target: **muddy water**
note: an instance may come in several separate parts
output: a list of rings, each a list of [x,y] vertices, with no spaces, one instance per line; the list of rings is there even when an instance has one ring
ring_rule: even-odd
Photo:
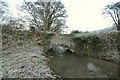
[[[50,55],[48,56],[52,57],[49,63],[48,64],[55,73],[56,74],[62,77],[63,78],[114,78],[118,77],[118,64],[113,63],[108,61],[98,59],[90,57],[80,56],[70,53],[66,52],[68,53],[62,54],[57,54],[53,52],[50,52]]]

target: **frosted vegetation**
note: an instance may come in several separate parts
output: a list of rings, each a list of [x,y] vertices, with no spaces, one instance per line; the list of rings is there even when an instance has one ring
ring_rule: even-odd
[[[9,7],[6,2],[5,2],[1,0],[0,3],[0,37],[1,38],[0,43],[0,77],[3,78],[50,78],[54,79],[61,78],[62,74],[65,75],[63,76],[68,75],[68,77],[76,76],[76,74],[79,78],[82,74],[82,76],[91,78],[91,74],[95,73],[94,74],[94,77],[115,77],[119,76],[117,72],[118,64],[116,64],[120,62],[120,28],[120,2],[118,2],[114,4],[107,5],[105,8],[104,14],[106,13],[111,16],[115,23],[113,26],[102,30],[94,31],[90,32],[88,31],[84,32],[77,30],[78,31],[73,31],[69,34],[63,34],[66,28],[67,28],[66,24],[67,12],[62,2],[41,2],[38,0],[35,2],[28,1],[24,1],[22,5],[19,6],[20,13],[21,12],[26,14],[24,15],[20,15],[17,17],[12,16],[10,13]],[[105,69],[101,70],[102,66],[100,63],[101,63],[104,62]],[[79,60],[84,60],[80,63],[79,64]],[[56,54],[59,55],[63,55],[61,56],[55,56]],[[75,70],[81,70],[84,72],[77,71]],[[72,73],[71,76],[67,74]],[[80,59],[78,57],[84,57]],[[110,68],[107,66],[110,64]],[[111,70],[113,66],[114,70]],[[64,71],[61,74],[60,71]],[[52,66],[49,64],[52,63]],[[86,61],[85,65],[84,61]],[[89,57],[89,59],[86,58]],[[94,62],[95,60],[96,64]],[[103,70],[104,74],[102,72]],[[97,63],[100,62],[99,64]],[[62,64],[57,64],[60,63]],[[82,69],[84,68],[85,70]]]

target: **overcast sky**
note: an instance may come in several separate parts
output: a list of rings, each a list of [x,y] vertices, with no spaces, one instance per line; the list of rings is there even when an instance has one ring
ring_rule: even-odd
[[[111,18],[105,18],[104,14],[103,16],[102,13],[102,8],[103,10],[106,5],[111,3],[112,2],[114,3],[120,1],[118,0],[62,0],[65,5],[65,7],[67,11],[68,16],[67,21],[68,31],[69,32],[73,30],[90,31],[102,29],[108,27],[110,27],[113,23],[113,22]],[[13,15],[15,16],[17,15],[16,12],[17,14],[16,8],[17,4],[23,3],[21,2],[24,0],[5,0],[7,1],[9,5]]]

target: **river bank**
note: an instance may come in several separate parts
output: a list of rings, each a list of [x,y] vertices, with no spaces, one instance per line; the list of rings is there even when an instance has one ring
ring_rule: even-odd
[[[86,34],[80,33],[73,35],[73,40],[75,43],[75,53],[78,55],[90,56],[93,57],[105,60],[110,61],[117,63],[119,63],[120,61],[120,52],[118,52],[118,47],[117,49],[118,43],[117,44],[118,40],[117,42],[118,38],[117,40],[118,36],[118,33],[120,33],[116,31],[112,32],[108,31],[110,32],[104,32],[98,33],[96,32],[95,34],[91,33],[84,33]]]
[[[46,57],[44,51],[43,53],[43,49],[42,46],[37,46],[34,42],[34,41],[27,39],[24,38],[26,37],[22,37],[18,36],[20,37],[14,35],[2,34],[2,46],[0,52],[1,50],[0,57],[0,58],[2,62],[0,65],[1,66],[0,71],[2,79],[3,78],[53,78],[54,80],[55,76],[52,71],[49,66],[48,68],[47,62],[49,61],[49,58]],[[23,34],[22,36],[24,36]]]

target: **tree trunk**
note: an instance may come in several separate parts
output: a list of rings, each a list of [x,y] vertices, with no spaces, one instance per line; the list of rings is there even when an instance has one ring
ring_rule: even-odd
[[[118,21],[117,30],[120,31],[120,21]]]
[[[120,53],[120,21],[117,28],[118,28],[118,37],[117,42],[118,54]],[[118,72],[120,71],[120,63],[117,65],[119,65],[118,68],[119,71]],[[118,73],[118,76],[120,76],[120,73]]]
[[[118,38],[117,43],[118,41],[117,49],[118,47],[118,52],[120,52],[120,30],[118,33]]]
[[[120,52],[120,22],[118,22],[117,31],[118,29],[118,35],[117,44],[118,52]]]

